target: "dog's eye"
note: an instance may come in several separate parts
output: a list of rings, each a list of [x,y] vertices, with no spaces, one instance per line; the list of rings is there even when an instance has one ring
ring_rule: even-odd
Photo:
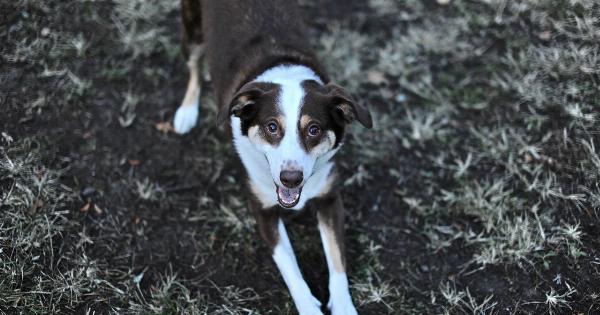
[[[309,136],[314,137],[318,136],[321,132],[321,130],[319,126],[314,124],[310,126],[309,125],[308,132]]]
[[[278,126],[276,122],[270,121],[266,126],[267,131],[272,134],[277,134],[278,128]]]

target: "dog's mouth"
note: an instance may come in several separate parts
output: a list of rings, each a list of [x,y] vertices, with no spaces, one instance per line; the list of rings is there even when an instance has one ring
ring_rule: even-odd
[[[281,206],[285,208],[291,208],[298,204],[301,195],[302,187],[292,188],[279,187],[279,185],[276,185],[276,189],[277,193],[278,201]]]

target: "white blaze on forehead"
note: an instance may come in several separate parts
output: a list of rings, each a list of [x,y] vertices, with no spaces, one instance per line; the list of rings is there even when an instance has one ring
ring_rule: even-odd
[[[266,153],[274,180],[280,185],[279,176],[282,169],[295,169],[303,171],[304,179],[308,179],[311,176],[315,162],[315,158],[307,154],[303,149],[299,132],[300,113],[305,92],[301,84],[306,80],[313,80],[322,84],[322,82],[314,72],[308,68],[303,66],[277,66],[267,71],[258,77],[255,81],[267,82],[279,84],[280,88],[280,92],[277,104],[279,111],[283,115],[284,125],[284,136],[276,147],[268,148]]]

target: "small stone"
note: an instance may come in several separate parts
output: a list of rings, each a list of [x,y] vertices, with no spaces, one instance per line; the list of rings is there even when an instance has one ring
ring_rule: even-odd
[[[552,36],[552,33],[549,31],[543,31],[538,34],[538,37],[543,40],[546,41],[550,40]]]
[[[402,93],[399,94],[395,96],[395,101],[399,103],[404,103],[406,100],[406,95]]]
[[[379,85],[385,82],[386,81],[385,77],[383,73],[379,71],[371,70],[372,71],[368,71],[367,75],[368,79],[369,82],[376,85]]]

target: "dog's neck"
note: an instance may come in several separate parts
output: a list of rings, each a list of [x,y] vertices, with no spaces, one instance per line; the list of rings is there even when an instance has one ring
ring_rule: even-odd
[[[251,190],[265,208],[273,206],[278,204],[275,186],[271,175],[269,163],[263,154],[255,148],[248,138],[241,133],[241,122],[239,118],[232,117],[231,124],[235,146],[239,156],[249,176]],[[256,77],[253,81],[281,84],[282,92],[281,97],[285,99],[289,95],[303,97],[304,93],[301,86],[302,81],[311,80],[323,84],[322,80],[313,70],[306,66],[289,64],[291,65],[279,65],[268,69]],[[325,194],[329,191],[334,180],[333,170],[333,164],[330,160],[335,154],[339,147],[318,158],[311,176],[306,183],[299,203],[293,209],[298,210],[302,209],[308,200]],[[300,104],[300,99],[284,101],[285,104]],[[295,113],[299,113],[299,108],[291,110]]]

